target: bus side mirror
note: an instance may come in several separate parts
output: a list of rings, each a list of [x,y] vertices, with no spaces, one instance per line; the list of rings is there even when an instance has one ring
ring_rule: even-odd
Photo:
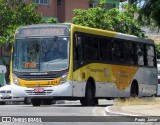
[[[6,42],[6,51],[10,51],[11,49],[11,44],[10,41],[12,37],[13,39],[13,36],[10,36]]]

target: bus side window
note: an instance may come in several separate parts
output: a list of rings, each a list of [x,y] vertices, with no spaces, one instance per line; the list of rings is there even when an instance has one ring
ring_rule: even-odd
[[[123,57],[123,46],[122,42],[114,40],[113,43],[112,48],[112,52],[113,62],[116,63],[123,63],[124,58]]]
[[[124,51],[124,59],[126,64],[133,65],[136,63],[135,60],[134,48],[134,44],[129,42],[125,42],[123,43]]]
[[[90,61],[97,61],[99,57],[98,56],[98,39],[89,35],[88,34],[88,39],[86,40],[84,44],[85,50],[85,60]]]
[[[83,58],[83,43],[84,37],[82,35],[76,34],[74,36],[74,51],[73,49],[74,53],[74,69],[75,69],[80,65],[82,64],[84,59]]]
[[[144,66],[145,62],[144,64],[144,48],[143,44],[137,44],[136,49],[136,53],[137,57],[138,65],[143,66]]]
[[[146,54],[147,58],[146,56],[147,61],[147,65],[150,66],[154,66],[155,62],[154,64],[155,59],[154,48],[154,46],[150,45],[146,45]]]
[[[100,50],[100,60],[106,62],[111,62],[112,58],[111,51],[111,41],[109,39],[101,38],[100,37],[99,44],[100,48],[99,46]]]

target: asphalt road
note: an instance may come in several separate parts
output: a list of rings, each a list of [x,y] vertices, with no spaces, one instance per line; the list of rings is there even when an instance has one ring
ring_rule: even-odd
[[[19,123],[23,121],[25,122],[25,120],[28,121],[28,120],[33,121],[33,117],[34,118],[44,123],[29,123],[29,125],[55,125],[64,125],[62,124],[69,125],[106,125],[106,123],[112,125],[118,124],[119,125],[135,125],[144,124],[142,123],[135,123],[131,122],[129,123],[124,121],[129,119],[126,117],[111,117],[107,116],[104,112],[104,108],[110,105],[114,105],[114,101],[100,100],[99,102],[99,106],[91,107],[84,107],[80,105],[79,101],[70,101],[60,102],[62,101],[56,102],[59,104],[53,104],[49,106],[43,105],[39,107],[34,107],[31,105],[0,105],[0,117],[1,115],[0,121],[2,120],[2,116],[8,117],[12,119],[12,123],[2,122],[1,121],[0,125],[20,125],[23,123]],[[18,124],[17,122],[19,117],[20,118]],[[117,120],[121,122],[113,122]],[[44,117],[47,116],[49,117]],[[92,117],[95,116],[97,117]]]
[[[39,107],[34,107],[31,105],[1,105],[0,108],[0,116],[104,116],[104,109],[106,106],[113,105],[114,103],[114,101],[100,100],[99,102],[99,106],[93,107],[85,107],[80,105],[79,101],[58,101],[57,104],[47,105],[42,105]]]

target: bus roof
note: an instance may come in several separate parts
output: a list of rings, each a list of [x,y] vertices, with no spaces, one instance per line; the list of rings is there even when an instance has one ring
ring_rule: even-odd
[[[72,29],[73,27],[74,31],[84,32],[90,34],[98,35],[103,36],[113,37],[114,38],[126,40],[140,42],[145,43],[154,44],[154,41],[151,39],[143,38],[132,35],[130,35],[118,32],[114,32],[112,31],[99,29],[87,27],[77,25],[73,24],[72,25]]]
[[[17,30],[18,32],[21,29],[30,28],[43,27],[47,27],[45,26],[50,27],[54,26],[58,27],[62,27],[62,26],[70,29],[71,28],[74,30],[72,31],[77,31],[86,33],[91,34],[103,36],[113,37],[114,38],[126,40],[140,42],[145,43],[154,44],[154,41],[150,39],[138,37],[133,35],[130,35],[118,32],[114,32],[112,31],[99,29],[87,27],[86,26],[82,26],[69,23],[59,23],[53,24],[49,23],[51,24],[40,24],[28,25],[19,27]]]

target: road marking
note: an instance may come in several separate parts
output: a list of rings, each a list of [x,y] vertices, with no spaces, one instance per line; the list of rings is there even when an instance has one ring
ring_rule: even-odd
[[[104,107],[97,107],[93,109],[92,112],[92,116],[104,116],[105,111],[104,113]]]
[[[115,112],[116,111],[112,112],[109,110],[109,107],[107,107],[104,109],[106,113],[107,114],[111,115],[114,116],[112,115],[117,116],[138,116],[140,115],[129,114],[129,113]]]
[[[93,109],[92,112],[92,116],[96,116],[96,109],[99,107],[97,107]]]

